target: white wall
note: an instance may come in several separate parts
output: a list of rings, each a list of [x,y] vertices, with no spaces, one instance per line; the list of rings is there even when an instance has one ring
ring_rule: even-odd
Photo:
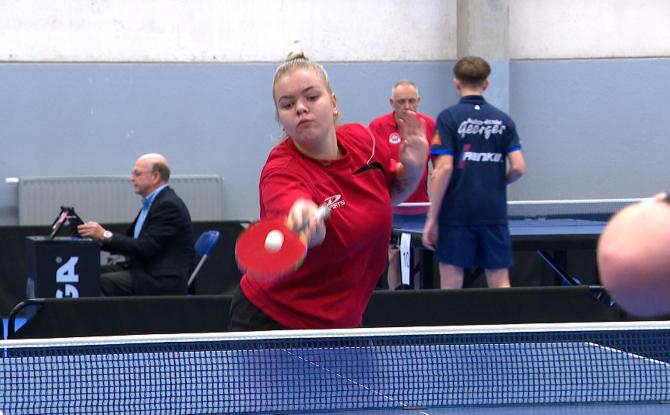
[[[666,0],[511,0],[510,9],[510,59],[613,58],[654,57],[670,56],[670,1]]]
[[[266,62],[283,60],[295,40],[313,58],[320,61],[441,61],[456,57],[456,0],[338,0],[243,0],[61,0],[52,2],[40,0],[21,0],[0,2],[0,61],[77,62]]]
[[[325,62],[447,61],[457,59],[457,0],[343,0],[336,2],[321,0],[88,0],[60,0],[54,3],[38,0],[0,1],[0,62],[275,62],[283,59],[295,41],[314,59]],[[509,58],[514,59],[620,58],[670,56],[670,0],[509,0]],[[482,2],[480,8],[495,7],[495,2]]]

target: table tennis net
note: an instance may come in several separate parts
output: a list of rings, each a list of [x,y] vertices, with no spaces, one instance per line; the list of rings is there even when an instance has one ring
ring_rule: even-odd
[[[670,322],[624,324],[617,323],[408,328],[185,335],[128,336],[124,337],[1,341],[3,356],[0,360],[0,410],[6,415],[30,413],[50,414],[75,413],[99,414],[162,413],[176,414],[233,413],[282,413],[364,409],[535,404],[622,402],[653,402],[670,400]]]

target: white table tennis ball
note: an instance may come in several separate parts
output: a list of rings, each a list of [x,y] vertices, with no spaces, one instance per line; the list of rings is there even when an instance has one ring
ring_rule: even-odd
[[[278,230],[270,231],[266,237],[264,246],[267,251],[271,252],[275,252],[279,250],[282,246],[284,238],[282,232]]]

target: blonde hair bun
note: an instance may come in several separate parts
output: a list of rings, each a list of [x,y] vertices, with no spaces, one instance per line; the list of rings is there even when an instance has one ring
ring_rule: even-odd
[[[297,50],[295,51],[291,51],[287,56],[285,60],[285,62],[298,61],[298,60],[309,61],[309,59],[307,58],[302,50]]]

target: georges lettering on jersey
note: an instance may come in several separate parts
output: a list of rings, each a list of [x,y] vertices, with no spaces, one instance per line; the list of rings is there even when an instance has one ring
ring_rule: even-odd
[[[399,144],[401,141],[401,136],[396,132],[392,132],[389,136],[389,143],[394,144]]]
[[[489,139],[491,135],[502,135],[507,126],[500,120],[493,120],[489,119],[483,120],[469,118],[462,122],[459,127],[457,133],[463,138],[467,135],[483,135],[485,139]]]
[[[347,203],[343,200],[341,200],[342,195],[338,194],[337,194],[324,199],[324,203],[328,206],[328,208],[332,210],[345,205]]]

